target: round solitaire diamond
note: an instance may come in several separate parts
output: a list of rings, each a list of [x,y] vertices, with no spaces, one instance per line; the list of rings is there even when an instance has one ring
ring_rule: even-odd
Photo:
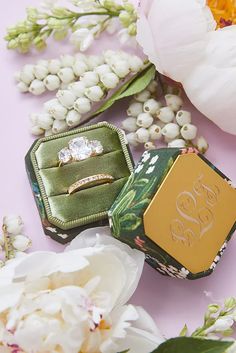
[[[102,154],[103,152],[103,147],[100,141],[96,140],[91,140],[93,141],[90,141],[89,145],[91,146],[92,150],[93,153],[98,154]]]
[[[71,152],[73,159],[79,161],[84,160],[92,156],[92,148],[90,147],[88,139],[84,137],[79,137],[74,139],[69,142],[69,148]]]
[[[59,150],[58,157],[60,162],[64,164],[69,162],[70,161],[72,157],[71,152],[68,148],[63,148],[60,152]]]

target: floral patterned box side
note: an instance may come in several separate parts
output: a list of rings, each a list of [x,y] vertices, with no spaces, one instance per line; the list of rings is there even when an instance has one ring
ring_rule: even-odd
[[[36,141],[29,151],[26,157],[26,167],[31,186],[40,215],[45,234],[57,241],[64,244],[70,241],[82,231],[86,229],[103,225],[108,224],[108,211],[125,184],[133,170],[133,162],[123,131],[108,123],[104,122],[81,128],[64,133],[42,138]],[[85,159],[60,166],[58,158],[58,152],[65,148],[72,141],[78,140],[82,138],[92,142],[100,141],[103,147],[103,152],[95,157],[89,157]],[[112,183],[106,183],[85,188],[70,195],[68,193],[71,185],[79,180],[101,174],[110,175],[114,178]]]
[[[194,279],[206,276],[212,273],[236,227],[236,191],[232,186],[232,182],[195,149],[164,148],[144,153],[140,162],[119,195],[109,212],[110,225],[114,236],[132,246],[145,252],[147,262],[161,273],[172,277]]]

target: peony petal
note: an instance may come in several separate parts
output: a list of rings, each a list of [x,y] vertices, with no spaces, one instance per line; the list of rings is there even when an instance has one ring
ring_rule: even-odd
[[[145,53],[156,66],[159,72],[177,81],[181,81],[201,59],[205,43],[204,39],[207,33],[215,28],[216,24],[213,18],[213,16],[204,5],[196,0],[191,1],[187,0],[154,0],[145,21],[141,13],[140,18],[137,24],[137,39],[139,43],[143,48]]]
[[[119,270],[120,274],[123,270],[126,277],[123,284],[123,288],[120,288],[120,292],[119,297],[116,298],[116,305],[122,305],[128,301],[133,294],[136,289],[142,273],[144,262],[145,257],[143,253],[137,250],[129,248],[129,246],[110,236],[110,227],[101,227],[87,230],[74,239],[71,243],[66,249],[66,251],[77,248],[85,248],[88,246],[92,247],[99,248],[103,247],[104,257],[105,257],[107,253],[112,254],[111,261],[115,255],[121,263]],[[115,277],[115,272],[117,272],[117,268],[113,270],[115,271],[112,275],[112,269],[108,275],[109,279],[114,283],[114,278],[118,280],[119,276]],[[97,273],[97,275],[100,275],[104,282],[104,277],[101,273]],[[104,262],[103,267],[105,264],[105,270],[107,271],[106,267],[108,263]],[[102,288],[105,283],[100,284]],[[108,281],[105,285],[110,285]],[[108,289],[103,288],[104,290]],[[94,272],[94,276],[96,275]]]
[[[236,105],[236,67],[232,68],[225,68],[219,69],[204,63],[203,65],[196,67],[188,78],[183,82],[183,86],[187,95],[194,106],[203,114],[225,131],[232,134],[236,134],[236,121],[235,117]]]
[[[20,283],[15,283],[13,284],[7,285],[3,287],[0,288],[0,299],[1,297],[0,304],[0,312],[2,312],[9,308],[14,307],[18,302],[24,290],[24,285]]]
[[[88,262],[77,250],[58,254],[51,252],[37,252],[30,254],[26,257],[24,257],[20,263],[16,266],[15,271],[15,278],[18,279],[27,277],[28,280],[34,280],[43,276],[48,276],[54,273],[59,272],[65,273],[70,272],[74,272],[79,270],[87,266]]]

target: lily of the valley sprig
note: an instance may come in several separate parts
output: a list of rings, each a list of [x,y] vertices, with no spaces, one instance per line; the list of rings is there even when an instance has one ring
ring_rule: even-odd
[[[226,299],[223,306],[216,304],[210,304],[204,318],[204,322],[202,326],[194,331],[191,336],[194,337],[203,337],[210,338],[214,335],[220,338],[230,336],[234,333],[233,326],[236,320],[236,299],[233,297],[231,297]]]
[[[117,27],[114,19],[118,19],[123,28],[119,33],[122,42],[126,41],[131,36],[136,36],[136,27],[137,15],[134,6],[125,0],[120,4],[113,0],[70,0],[71,5],[75,5],[70,10],[69,7],[60,7],[53,3],[45,9],[40,9],[33,7],[27,8],[27,18],[12,27],[8,28],[6,38],[9,49],[18,49],[21,53],[26,53],[33,47],[39,50],[45,49],[47,45],[47,41],[49,37],[53,36],[55,40],[62,40],[71,32],[71,42],[81,51],[85,51],[92,44],[93,40],[99,36],[105,30],[112,33],[116,31]]]
[[[27,250],[31,247],[31,241],[26,235],[22,234],[23,226],[23,222],[20,216],[16,216],[12,215],[13,216],[5,216],[3,219],[2,232],[2,236],[0,240],[1,250],[4,254],[4,255],[0,261],[0,265],[1,267],[5,265],[6,261],[10,260],[23,254]]]

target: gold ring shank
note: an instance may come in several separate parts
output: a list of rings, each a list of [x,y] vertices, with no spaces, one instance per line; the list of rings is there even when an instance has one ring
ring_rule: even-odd
[[[96,175],[90,176],[79,180],[71,185],[68,189],[68,193],[71,194],[72,194],[80,190],[86,189],[91,187],[99,185],[108,183],[112,183],[114,181],[114,177],[109,174],[98,174]]]

